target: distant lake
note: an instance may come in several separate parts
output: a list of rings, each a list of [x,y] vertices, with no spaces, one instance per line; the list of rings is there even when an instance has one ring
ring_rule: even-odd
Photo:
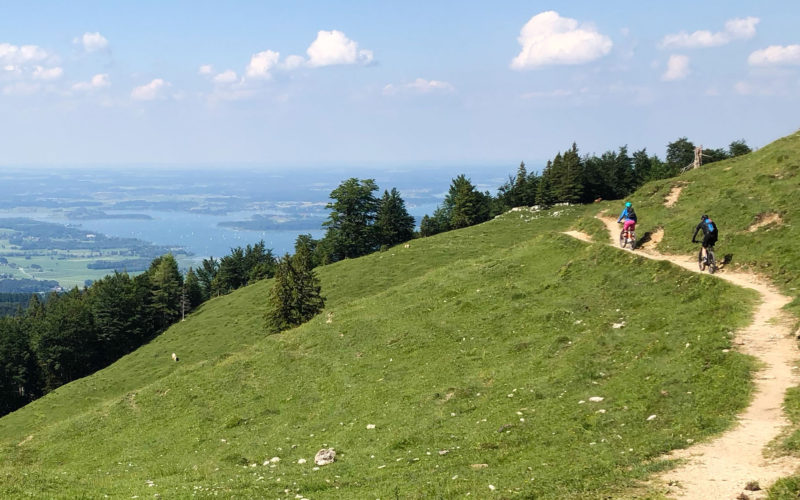
[[[273,171],[228,168],[187,170],[107,169],[4,170],[0,175],[0,217],[27,217],[38,220],[71,225],[110,236],[129,237],[164,246],[180,246],[195,255],[188,263],[212,256],[218,258],[230,254],[231,248],[255,244],[261,240],[277,255],[292,253],[297,235],[308,234],[317,239],[324,236],[324,229],[291,229],[293,219],[307,222],[294,227],[308,227],[308,217],[324,220],[328,213],[324,208],[330,193],[342,180],[350,177],[375,178],[380,190],[374,194],[379,198],[384,191],[396,186],[406,202],[407,211],[419,221],[423,215],[432,213],[442,200],[451,180],[460,170],[440,167],[415,170],[322,169],[299,172],[289,170]],[[219,222],[248,221],[254,216],[273,216],[287,220],[286,229],[256,231],[219,227]],[[508,169],[488,168],[466,172],[479,188],[494,192],[507,173],[516,170],[514,166]],[[110,218],[86,218],[105,214]],[[83,217],[70,219],[72,213]]]
[[[268,248],[272,248],[275,255],[282,255],[287,252],[293,253],[295,240],[299,234],[311,234],[314,239],[324,237],[324,230],[286,230],[252,231],[237,230],[219,227],[217,222],[248,219],[253,212],[238,212],[222,216],[172,211],[137,211],[137,213],[148,215],[151,219],[102,219],[82,221],[73,221],[44,212],[0,211],[0,216],[27,217],[38,220],[81,227],[88,232],[99,232],[108,236],[131,237],[159,245],[170,246],[180,246],[194,254],[192,260],[198,261],[211,256],[218,258],[230,254],[232,248],[258,243],[262,239]]]

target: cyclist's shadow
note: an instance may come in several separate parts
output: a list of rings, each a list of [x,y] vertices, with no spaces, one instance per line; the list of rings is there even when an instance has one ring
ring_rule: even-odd
[[[718,265],[721,268],[731,263],[733,259],[733,254],[725,254],[722,260]]]
[[[636,241],[635,246],[636,248],[640,248],[646,243],[651,241],[652,233],[653,232],[646,232]]]

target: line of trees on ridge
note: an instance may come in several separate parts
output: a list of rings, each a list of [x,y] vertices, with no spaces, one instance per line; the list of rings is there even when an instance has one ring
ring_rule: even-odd
[[[644,182],[673,176],[694,160],[694,145],[684,137],[667,145],[666,162],[641,150],[629,155],[626,146],[599,155],[580,156],[577,145],[551,159],[541,173],[528,173],[524,164],[499,188],[496,196],[478,190],[464,174],[453,179],[445,199],[432,215],[422,218],[419,232],[415,232],[415,224],[396,188],[384,191],[381,198],[375,197],[378,187],[373,179],[348,178],[331,192],[325,236],[317,241],[308,234],[297,237],[294,256],[277,259],[263,242],[238,248],[220,259],[206,258],[196,270],[191,268],[182,276],[171,253],[154,259],[146,271],[134,277],[118,271],[82,289],[75,288],[64,294],[51,293],[44,301],[34,294],[25,310],[0,321],[0,416],[70,381],[86,376],[140,347],[204,301],[262,279],[276,277],[265,311],[266,331],[277,332],[300,324],[320,312],[325,305],[313,267],[375,252],[411,239],[478,224],[515,206],[592,202],[595,198],[614,199],[625,197]],[[704,164],[751,152],[744,140],[732,142],[728,149],[705,149]]]

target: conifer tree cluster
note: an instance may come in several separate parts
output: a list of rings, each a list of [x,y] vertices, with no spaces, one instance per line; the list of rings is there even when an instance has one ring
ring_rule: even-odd
[[[190,268],[183,277],[172,254],[156,257],[145,272],[133,277],[125,273],[116,272],[94,282],[83,290],[76,288],[65,293],[52,293],[44,300],[33,294],[25,311],[19,311],[15,317],[0,317],[0,380],[0,415],[10,412],[64,384],[90,374],[108,365],[147,342],[209,298],[273,275],[277,264],[271,250],[265,248],[264,241],[252,246],[232,248],[230,254],[219,260],[206,259],[196,271]],[[306,279],[301,276],[296,281],[306,283]]]
[[[374,179],[364,179],[350,178],[343,182],[329,194],[332,201],[325,207],[331,211],[323,225],[326,229],[326,235],[320,240],[315,240],[309,235],[304,235],[297,240],[295,248],[296,253],[301,247],[310,250],[310,261],[313,266],[366,255],[384,247],[389,247],[412,239],[414,235],[415,219],[406,211],[405,203],[396,188],[386,191],[380,199],[376,198],[374,193],[379,189]]]
[[[277,333],[301,325],[320,312],[324,307],[325,300],[321,295],[321,287],[317,276],[312,267],[310,256],[307,250],[300,250],[293,256],[285,255],[278,262],[272,288],[269,295],[267,310],[265,314],[265,326],[268,333]]]

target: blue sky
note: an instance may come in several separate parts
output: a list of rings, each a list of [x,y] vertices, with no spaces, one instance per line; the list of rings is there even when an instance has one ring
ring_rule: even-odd
[[[326,166],[419,167],[430,165],[507,166],[510,173],[521,160],[535,166],[576,141],[582,153],[598,153],[624,145],[664,156],[665,144],[682,136],[707,147],[724,147],[740,137],[756,148],[798,129],[800,94],[800,2],[688,1],[657,2],[585,1],[559,2],[516,1],[276,2],[139,1],[135,2],[4,2],[0,28],[0,165],[255,164],[265,168]]]

